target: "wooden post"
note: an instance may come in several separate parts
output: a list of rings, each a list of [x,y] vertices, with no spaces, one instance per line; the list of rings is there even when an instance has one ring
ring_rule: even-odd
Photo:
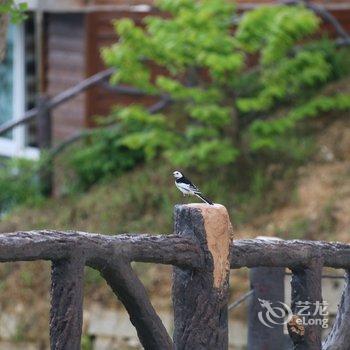
[[[349,348],[350,340],[350,334],[349,330],[350,326],[350,271],[347,269],[346,278],[346,284],[344,288],[340,304],[338,310],[337,315],[335,320],[331,331],[328,335],[323,344],[322,350],[346,350]]]
[[[294,315],[292,320],[288,323],[288,330],[294,344],[294,350],[321,350],[321,333],[322,329],[320,324],[316,324],[317,319],[321,318],[319,314],[313,315],[316,309],[316,303],[322,303],[322,291],[321,287],[322,279],[322,262],[320,257],[316,257],[310,260],[309,265],[292,269],[293,274],[291,283],[292,291],[292,310]],[[300,306],[308,306],[305,310],[301,310]],[[301,319],[304,324],[299,324]]]
[[[271,303],[272,307],[276,307],[283,308],[281,302],[284,303],[284,284],[285,268],[277,267],[278,268],[268,267],[250,268],[250,279],[251,287],[254,292],[250,299],[248,311],[248,350],[280,350],[285,348],[285,344],[286,342],[283,330],[283,317],[274,320],[275,323],[271,324],[265,316],[267,310],[263,308],[259,300],[265,300]],[[259,313],[267,325],[262,323],[259,318]]]
[[[52,262],[52,271],[50,326],[50,340],[51,350],[80,350],[82,326],[83,302],[83,288],[84,260],[79,257],[66,260],[58,260]]]
[[[129,314],[131,323],[135,326],[139,338],[142,345],[145,350],[161,349],[162,350],[172,350],[173,346],[172,341],[159,317],[156,313],[149,299],[145,288],[132,269],[129,262],[115,259],[114,258],[111,267],[104,263],[100,268],[101,273],[114,292],[125,307]]]
[[[52,121],[51,112],[48,106],[49,97],[43,96],[39,98],[38,106],[37,121],[37,126],[38,146],[41,152],[44,153],[50,149],[52,145]],[[53,166],[51,161],[46,161],[41,165],[40,176],[40,182],[43,194],[47,196],[52,195],[53,181]]]
[[[194,270],[184,268],[174,267],[173,284],[174,328],[174,346],[176,350],[199,350],[204,349],[227,350],[228,346],[228,327],[227,312],[229,277],[229,258],[232,239],[232,228],[226,208],[221,205],[190,204],[188,205],[180,205],[175,207],[175,233],[184,237],[191,238],[198,243],[198,247],[202,256],[202,266]]]

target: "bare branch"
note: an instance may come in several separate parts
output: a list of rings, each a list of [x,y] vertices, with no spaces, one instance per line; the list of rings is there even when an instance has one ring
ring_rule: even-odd
[[[111,125],[91,129],[87,129],[73,136],[62,142],[52,149],[49,153],[49,157],[50,159],[54,157],[60,153],[64,150],[69,146],[82,139],[95,135],[100,131],[109,130],[112,128],[118,128],[118,124],[110,126]],[[163,98],[149,107],[148,108],[148,112],[152,114],[156,113],[162,110],[172,103],[172,101],[169,97],[165,96]]]
[[[66,101],[72,98],[99,82],[109,78],[114,71],[115,70],[111,68],[104,71],[98,73],[86,79],[74,86],[60,93],[51,99],[48,103],[47,108],[52,109]],[[27,123],[35,118],[38,112],[38,108],[34,108],[24,113],[22,117],[10,120],[4,123],[0,127],[0,135],[1,135],[19,125]]]
[[[102,88],[108,91],[121,94],[125,94],[133,96],[141,96],[148,95],[146,92],[140,89],[136,88],[132,86],[122,85],[112,85],[108,82],[107,81],[103,81],[98,84],[102,87]]]

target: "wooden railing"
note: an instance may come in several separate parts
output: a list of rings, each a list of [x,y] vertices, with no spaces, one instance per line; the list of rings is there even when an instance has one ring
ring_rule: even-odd
[[[57,145],[53,148],[52,135],[52,111],[56,108],[88,89],[96,85],[99,85],[107,90],[122,94],[133,95],[146,95],[146,93],[136,88],[120,85],[111,87],[107,81],[115,70],[111,68],[98,73],[84,80],[83,81],[51,98],[46,96],[42,96],[38,99],[38,103],[37,107],[31,109],[24,113],[24,115],[18,118],[12,119],[0,125],[0,136],[19,126],[27,124],[35,120],[37,132],[37,143],[40,151],[49,152],[49,160],[41,165],[40,173],[39,175],[43,194],[49,195],[52,191],[53,175],[53,168],[51,165],[50,158],[55,156],[71,144],[79,140],[92,134],[92,130],[83,130]],[[156,113],[165,108],[171,101],[168,96],[159,96],[159,100],[147,109],[151,114]]]
[[[112,236],[79,232],[66,232],[46,230],[0,234],[0,262],[44,260],[52,260],[50,332],[51,349],[79,350],[82,329],[83,295],[83,275],[85,265],[98,270],[116,295],[124,305],[137,332],[142,345],[145,349],[228,350],[228,303],[229,269],[251,268],[253,294],[250,308],[248,350],[283,350],[283,329],[264,328],[255,321],[254,306],[258,297],[277,299],[282,290],[269,289],[267,283],[284,275],[284,267],[292,270],[292,312],[299,301],[312,303],[322,301],[321,280],[323,267],[350,269],[350,245],[346,244],[311,241],[251,239],[233,240],[234,235],[226,208],[220,205],[191,204],[175,206],[174,234],[169,235],[125,234]],[[170,337],[150,302],[145,289],[131,267],[133,261],[174,265],[173,282],[174,334]],[[350,303],[349,276],[347,281],[334,326],[325,341],[321,344],[321,326],[312,324],[306,325],[299,331],[294,327],[289,327],[290,335],[296,350],[348,350],[350,342]]]

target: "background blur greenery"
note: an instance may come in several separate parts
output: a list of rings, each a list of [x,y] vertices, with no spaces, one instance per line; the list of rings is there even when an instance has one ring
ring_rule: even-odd
[[[128,19],[115,21],[117,43],[101,52],[107,65],[118,69],[111,82],[132,85],[157,98],[164,96],[173,102],[162,112],[151,114],[146,107],[135,103],[127,107],[116,106],[108,116],[97,116],[99,128],[71,146],[54,158],[56,192],[54,198],[43,198],[38,175],[40,169],[50,163],[52,154],[44,154],[39,162],[24,160],[2,160],[0,168],[0,232],[46,228],[66,230],[70,229],[110,234],[129,232],[158,233],[172,233],[172,212],[175,203],[192,201],[196,198],[184,198],[173,184],[172,171],[179,167],[211,198],[227,207],[234,227],[235,239],[271,235],[283,238],[299,238],[349,241],[350,193],[350,65],[350,49],[338,48],[325,32],[319,31],[320,21],[314,14],[303,7],[280,6],[256,8],[241,15],[223,0],[162,0],[158,6],[171,15],[164,17],[147,17],[141,29]],[[35,332],[34,340],[47,336],[47,294],[51,270],[45,262],[41,262],[5,264],[0,270],[1,309],[10,309],[19,301],[24,304],[23,325],[16,336],[19,340]],[[170,308],[170,267],[135,263],[134,268],[144,283],[156,308]],[[115,307],[114,298],[97,272],[86,268],[85,287],[85,303],[96,302],[107,307]],[[232,300],[249,288],[246,269],[236,272],[231,292]],[[89,339],[84,337],[83,348],[89,349]]]
[[[175,200],[170,176],[173,169],[178,166],[200,183],[203,192],[231,208],[241,209],[234,212],[243,221],[253,215],[270,211],[287,200],[280,194],[278,200],[271,190],[275,179],[284,179],[293,187],[297,167],[309,160],[315,150],[312,118],[333,117],[332,112],[350,110],[350,94],[327,87],[348,76],[350,55],[348,48],[338,48],[325,32],[320,36],[320,19],[303,6],[260,6],[239,16],[232,5],[223,0],[188,0],[174,1],[162,0],[157,2],[159,9],[171,15],[165,17],[149,16],[144,19],[144,27],[138,27],[129,18],[113,22],[119,40],[115,45],[102,49],[102,55],[107,65],[117,68],[111,83],[131,85],[152,96],[167,98],[172,102],[163,112],[151,113],[145,106],[135,103],[126,107],[116,106],[108,117],[99,117],[100,128],[70,148],[55,160],[56,176],[59,180],[57,193],[73,198],[89,190],[93,185],[126,180],[117,206],[126,207],[130,201],[130,209],[122,221],[129,215],[141,218],[143,214],[161,208],[159,213],[169,215]],[[37,173],[40,167],[45,167],[50,156],[46,153],[38,164],[25,161],[3,161],[0,170],[0,200],[2,213],[8,212],[17,205],[43,205]],[[271,165],[276,169],[271,177]]]

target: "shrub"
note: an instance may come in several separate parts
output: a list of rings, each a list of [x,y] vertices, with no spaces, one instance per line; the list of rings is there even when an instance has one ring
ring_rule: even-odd
[[[82,140],[82,143],[72,151],[71,149],[67,155],[67,164],[75,173],[75,181],[70,181],[71,189],[85,190],[100,180],[112,176],[117,176],[128,170],[133,168],[137,164],[144,160],[144,153],[140,150],[134,150],[124,145],[122,141],[120,128],[113,127],[101,130]]]
[[[37,171],[39,164],[35,162],[25,159],[16,159],[10,160],[2,158],[0,166],[0,213],[3,214],[16,205],[23,204],[37,204],[42,198],[38,178]]]

